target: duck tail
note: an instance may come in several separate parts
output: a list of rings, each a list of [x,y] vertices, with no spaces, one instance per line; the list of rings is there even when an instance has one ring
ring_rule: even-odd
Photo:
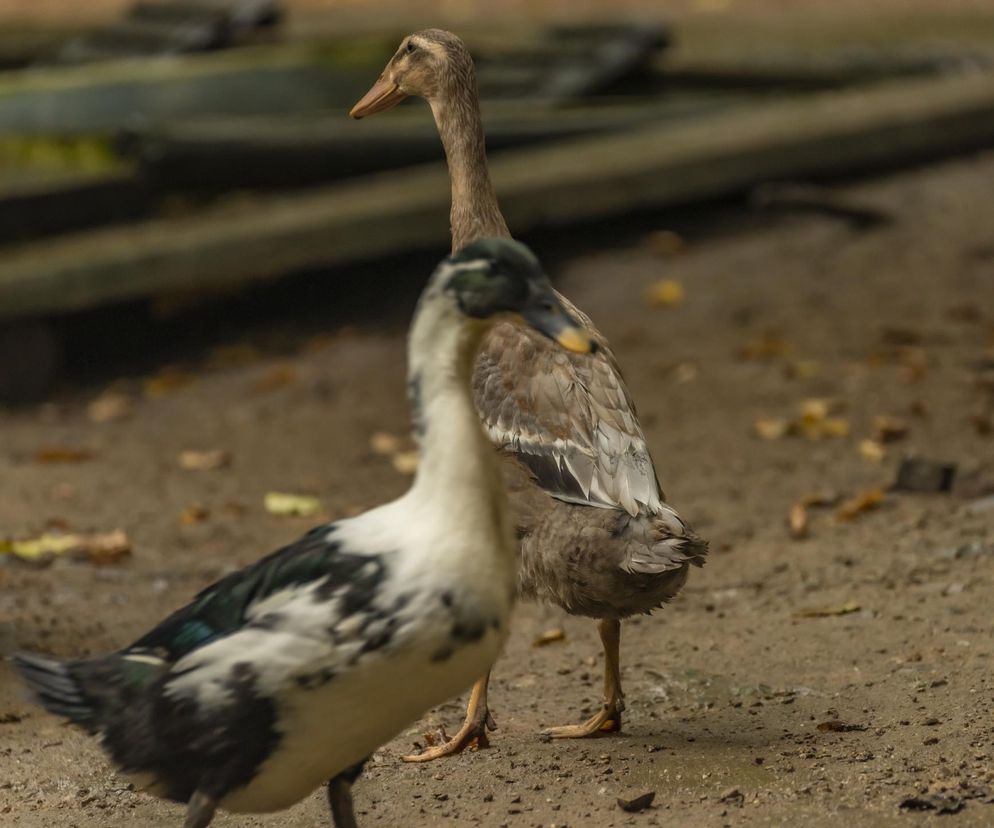
[[[73,662],[61,661],[30,653],[14,655],[13,661],[15,667],[32,692],[37,702],[50,712],[68,719],[74,723],[91,730],[95,729],[97,712],[93,703],[73,673]]]

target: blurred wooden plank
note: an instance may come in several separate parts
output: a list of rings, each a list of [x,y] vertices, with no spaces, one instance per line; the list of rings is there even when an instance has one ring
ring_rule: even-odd
[[[979,75],[899,82],[871,88],[804,97],[701,118],[686,124],[651,125],[616,134],[578,139],[543,148],[509,151],[491,165],[504,212],[514,232],[633,210],[728,195],[765,181],[823,176],[893,166],[994,145],[994,75]],[[357,180],[300,196],[260,199],[240,207],[218,208],[185,218],[157,221],[28,247],[0,258],[0,313],[19,314],[65,311],[132,297],[274,277],[294,268],[367,259],[415,247],[446,246],[448,235],[449,184],[443,165]]]

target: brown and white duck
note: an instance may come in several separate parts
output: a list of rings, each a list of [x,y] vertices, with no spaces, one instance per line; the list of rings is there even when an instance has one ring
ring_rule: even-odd
[[[505,474],[520,542],[519,596],[554,603],[569,613],[598,619],[605,656],[604,702],[599,711],[583,723],[547,729],[552,737],[584,737],[621,728],[624,705],[620,674],[620,620],[651,611],[673,598],[685,583],[690,565],[702,566],[708,547],[665,501],[634,406],[611,348],[587,316],[559,295],[561,302],[600,346],[595,356],[577,356],[558,349],[531,331],[500,323],[487,335],[472,377],[476,405],[491,440],[509,459]],[[429,29],[406,36],[378,80],[349,113],[357,119],[389,109],[410,95],[429,102],[445,151],[451,179],[451,233],[454,252],[482,237],[509,237],[488,170],[474,64],[462,40],[448,31]],[[454,737],[406,760],[426,761],[458,752],[471,744],[486,745],[487,730],[495,727],[487,705],[488,674],[475,684],[463,726]]]

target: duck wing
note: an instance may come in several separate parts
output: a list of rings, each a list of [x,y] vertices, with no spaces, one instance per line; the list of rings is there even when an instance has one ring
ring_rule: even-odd
[[[594,355],[581,355],[566,351],[534,331],[508,323],[497,325],[489,334],[477,362],[473,384],[476,404],[492,442],[526,467],[537,485],[552,497],[571,503],[622,510],[633,516],[645,512],[653,514],[659,511],[663,497],[635,407],[610,346],[588,318],[560,295],[565,308],[586,327],[601,347]]]

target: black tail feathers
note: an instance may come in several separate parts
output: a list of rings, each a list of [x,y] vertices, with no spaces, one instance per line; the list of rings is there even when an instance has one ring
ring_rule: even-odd
[[[42,656],[26,653],[15,655],[13,659],[15,667],[30,688],[38,702],[50,712],[68,719],[72,722],[92,730],[95,725],[95,711],[76,678],[72,675],[71,664]]]

